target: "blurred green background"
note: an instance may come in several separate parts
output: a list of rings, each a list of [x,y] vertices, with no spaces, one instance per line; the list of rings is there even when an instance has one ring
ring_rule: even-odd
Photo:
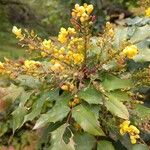
[[[86,3],[90,4],[91,2],[95,7],[94,13],[97,17],[96,25],[94,29],[95,33],[100,31],[103,24],[108,20],[112,22],[119,18],[120,14],[124,13],[124,17],[129,17],[133,15],[128,9],[137,5],[137,0],[0,0],[0,61],[5,57],[17,58],[23,56],[24,56],[24,50],[17,45],[17,41],[11,31],[14,25],[24,28],[33,29],[38,33],[38,35],[44,38],[48,38],[50,36],[57,36],[60,27],[66,27],[70,25],[69,19],[71,10],[76,3],[81,4]]]

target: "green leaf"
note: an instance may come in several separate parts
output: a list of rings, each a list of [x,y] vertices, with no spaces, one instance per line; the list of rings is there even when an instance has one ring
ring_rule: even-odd
[[[116,28],[115,33],[115,37],[114,44],[116,48],[120,48],[120,44],[124,41],[126,41],[127,37],[127,32],[128,28],[121,27],[117,27],[119,28]]]
[[[103,141],[99,141],[97,146],[97,150],[115,150],[114,146],[113,145],[110,141],[102,140]]]
[[[20,128],[23,124],[24,116],[26,115],[27,111],[25,108],[26,107],[20,107],[22,106],[18,107],[12,114],[13,118],[13,131],[14,133],[16,129]]]
[[[73,135],[71,136],[70,141],[66,144],[63,139],[63,136],[66,129],[68,125],[66,124],[63,125],[59,127],[59,128],[52,132],[51,137],[51,143],[52,141],[51,146],[49,149],[52,150],[75,150],[74,144],[75,146],[75,144],[73,140]]]
[[[24,106],[27,101],[33,93],[33,91],[28,91],[30,92],[23,91],[20,97],[20,102],[19,106]]]
[[[146,26],[138,27],[136,31],[133,35],[130,40],[131,43],[137,43],[141,41],[146,39],[146,38],[150,37],[150,32],[149,28],[150,30],[150,25],[144,25]]]
[[[80,91],[78,95],[80,99],[82,99],[89,103],[90,104],[102,104],[102,96],[100,92],[93,87],[90,87],[86,88]]]
[[[140,104],[137,104],[135,110],[140,118],[142,118],[142,120],[145,119],[147,119],[147,117],[150,117],[150,108]]]
[[[64,101],[61,101],[57,102],[53,108],[45,114],[42,114],[38,120],[37,121],[34,127],[34,129],[36,129],[40,128],[44,126],[48,123],[52,123],[51,122],[55,123],[55,122],[63,120],[67,115],[69,113],[70,109],[67,105],[64,104]]]
[[[100,127],[98,120],[97,120],[95,115],[94,114],[94,113],[87,109],[82,105],[79,105],[75,107],[72,112],[72,116],[75,120],[76,122],[80,124],[80,126],[85,130],[83,131],[87,131],[87,132],[96,136],[101,135],[99,136],[103,136],[105,135],[101,128]]]
[[[149,150],[148,146],[147,146],[143,144],[135,144],[137,145],[133,145],[131,149],[132,150]]]
[[[113,114],[121,118],[125,119],[129,119],[129,113],[125,105],[123,105],[123,103],[119,101],[118,101],[116,97],[110,97],[109,99],[105,101],[105,104],[108,110]]]
[[[139,53],[138,54],[138,55],[135,56],[134,59],[135,62],[143,62],[148,61],[146,62],[150,61],[150,46],[149,48],[150,39],[148,40],[149,39],[145,40],[141,42],[140,41],[137,45]]]
[[[3,98],[4,100],[11,99],[13,101],[15,101],[21,94],[24,90],[22,87],[18,87],[13,84],[11,84],[8,88],[7,90],[6,88],[6,94]]]
[[[20,85],[26,86],[34,89],[35,87],[37,90],[37,86],[38,88],[41,84],[38,78],[33,77],[28,75],[20,75],[20,77],[19,75],[17,79],[20,83]]]
[[[110,99],[116,99],[118,101],[123,102],[132,100],[130,96],[125,92],[117,90],[115,91],[114,91],[107,93],[107,95],[109,98]]]
[[[91,111],[91,113],[92,111],[98,121],[99,118],[99,112],[101,109],[102,108],[98,105],[94,104],[91,105],[87,104],[88,105],[85,104],[84,106],[86,109]]]
[[[0,122],[0,137],[4,135],[7,131],[9,128],[8,129],[8,124],[5,122]]]
[[[96,141],[95,137],[89,134],[84,132],[83,134],[75,134],[74,136],[74,140],[76,144],[75,145],[75,149],[78,150],[92,150],[92,149],[94,146],[96,142]]]
[[[119,89],[130,88],[132,85],[132,81],[129,79],[121,79],[117,77],[114,76],[106,75],[103,82],[102,83],[103,87],[108,91],[111,91]]]
[[[37,118],[38,114],[39,116],[42,110],[42,108],[44,104],[47,100],[53,100],[57,98],[58,96],[58,91],[56,90],[52,90],[54,91],[51,91],[44,93],[41,94],[40,98],[38,98],[34,106],[33,107],[33,108],[30,113],[26,115],[24,119],[24,123],[27,121],[32,121],[36,116]]]

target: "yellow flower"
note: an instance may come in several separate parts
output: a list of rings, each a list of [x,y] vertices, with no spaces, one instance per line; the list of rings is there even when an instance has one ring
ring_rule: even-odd
[[[140,132],[135,126],[131,125],[130,124],[128,131],[128,132],[132,134],[132,133],[139,134]]]
[[[67,31],[65,28],[61,28],[58,36],[58,41],[60,41],[62,43],[66,43],[67,41],[68,32]]]
[[[16,36],[16,38],[22,39],[23,37],[21,27],[20,29],[15,26],[14,25],[12,31]]]
[[[84,49],[84,42],[83,38],[75,38],[71,39],[71,40],[68,45],[68,49],[74,51],[75,48],[76,52],[78,52],[82,53]]]
[[[139,140],[140,136],[138,135],[130,135],[130,139],[132,144],[136,144],[138,138]]]
[[[5,67],[4,69],[4,65],[1,61],[0,64],[0,73],[4,73]]]
[[[68,29],[68,33],[71,34],[76,34],[76,32],[74,28],[69,27]]]
[[[0,64],[0,68],[4,68],[4,65],[1,61]]]
[[[93,9],[93,5],[87,5],[86,3],[82,6],[81,6],[78,4],[76,4],[74,9],[72,11],[72,17],[75,19],[79,19],[83,24],[86,20],[87,22],[90,18],[90,14],[92,13]]]
[[[47,53],[43,52],[41,52],[41,56],[43,57],[47,57],[49,55]]]
[[[131,59],[136,55],[138,54],[138,48],[134,45],[130,45],[132,46],[128,46],[123,50],[123,54],[126,56],[130,59]]]
[[[25,68],[27,69],[31,69],[32,70],[37,68],[35,67],[38,67],[41,63],[38,61],[30,60],[26,60],[24,63]]]
[[[42,49],[45,50],[49,50],[50,49],[52,45],[52,41],[50,39],[48,40],[44,39],[44,41],[42,43]]]
[[[79,64],[83,62],[84,60],[84,56],[81,54],[73,54],[73,58],[74,64]]]
[[[57,72],[55,73],[60,72],[64,70],[64,68],[59,62],[55,62],[54,65],[52,65],[50,69],[54,72]]]
[[[130,139],[132,144],[136,144],[137,141],[135,137],[134,136],[130,136]]]
[[[127,133],[130,135],[130,139],[132,144],[135,144],[138,138],[139,139],[140,138],[139,134],[140,132],[134,125],[130,125],[130,121],[127,120],[123,122],[120,126],[120,134],[123,135]]]
[[[127,120],[123,122],[120,126],[120,134],[123,135],[127,132],[129,127],[130,121]]]
[[[88,5],[86,8],[87,14],[89,14],[89,16],[92,12],[94,8],[93,5]]]
[[[75,35],[76,33],[75,29],[74,28],[70,28],[70,26],[66,31],[66,29],[62,27],[60,30],[58,37],[58,41],[60,41],[62,43],[66,43],[68,41],[69,37],[71,37]]]
[[[150,17],[150,7],[145,10],[146,16]]]

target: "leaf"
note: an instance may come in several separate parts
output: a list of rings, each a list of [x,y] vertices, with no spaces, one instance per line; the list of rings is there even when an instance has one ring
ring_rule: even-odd
[[[135,144],[137,145],[133,145],[131,149],[132,150],[149,150],[148,146],[147,146],[143,144]]]
[[[123,105],[123,103],[119,101],[114,97],[110,97],[109,99],[105,101],[105,104],[108,110],[113,114],[121,118],[125,119],[129,119],[129,113],[125,105]]]
[[[126,41],[127,37],[127,32],[128,28],[121,27],[117,27],[119,28],[116,28],[115,33],[115,37],[114,44],[116,48],[120,48],[120,44],[124,41]]]
[[[98,105],[94,104],[90,105],[88,104],[84,104],[84,106],[86,109],[91,111],[91,113],[92,111],[98,121],[99,118],[99,112],[101,109],[102,108]]]
[[[26,107],[18,107],[15,111],[14,110],[12,114],[13,118],[13,132],[14,134],[15,130],[21,127],[23,123],[24,117],[26,115],[27,111],[25,108]]]
[[[1,137],[6,133],[9,128],[8,129],[8,124],[5,122],[0,122],[0,137]]]
[[[150,30],[150,25],[144,25],[146,26],[138,27],[136,31],[133,35],[130,40],[131,43],[137,43],[141,41],[146,39],[146,38],[150,37],[150,32],[149,28]]]
[[[25,116],[24,120],[24,124],[26,121],[31,121],[41,113],[42,109],[43,106],[47,99],[48,100],[53,100],[57,98],[58,96],[58,91],[57,90],[54,90],[44,93],[41,94],[40,98],[38,98],[31,112]]]
[[[59,127],[59,128],[52,132],[51,137],[51,143],[52,141],[51,146],[49,149],[52,150],[75,150],[74,144],[75,146],[75,144],[73,140],[73,134],[71,137],[69,143],[66,144],[63,139],[63,135],[68,125],[66,124],[63,125]]]
[[[33,93],[33,91],[28,91],[30,92],[23,91],[20,97],[20,102],[19,106],[24,106],[27,101]]]
[[[109,98],[110,99],[116,99],[118,101],[123,102],[132,100],[130,96],[125,92],[117,90],[118,91],[114,91],[107,93],[107,95]]]
[[[33,77],[28,75],[21,75],[17,77],[17,79],[20,83],[20,85],[26,86],[34,89],[35,88],[36,88],[41,85],[41,84],[38,78]]]
[[[95,137],[85,132],[83,134],[79,134],[79,133],[74,135],[74,140],[76,144],[75,145],[76,150],[92,150],[92,149],[94,146],[96,142]]]
[[[64,104],[64,101],[60,101],[58,102],[57,102],[53,108],[45,114],[42,114],[38,120],[37,121],[33,129],[37,129],[42,127],[46,125],[48,123],[53,123],[51,122],[55,123],[55,122],[63,120],[67,115],[68,114],[70,110],[68,106]]]
[[[137,54],[134,58],[134,61],[139,62],[143,62],[148,61],[146,62],[150,61],[150,46],[149,48],[150,39],[148,39],[143,41],[142,41],[137,44],[138,50],[139,51],[138,56]]]
[[[146,17],[144,18],[143,16],[142,18],[138,16],[137,16],[133,18],[128,18],[125,20],[127,24],[127,25],[132,26],[142,26],[146,24],[150,23],[150,19]]]
[[[22,87],[18,87],[13,84],[11,84],[6,90],[6,94],[3,98],[4,100],[11,99],[13,101],[15,101],[21,94],[24,90]]]
[[[86,88],[80,91],[78,96],[79,98],[84,100],[90,104],[102,104],[102,96],[100,92],[98,91],[93,87],[90,87]]]
[[[94,114],[94,113],[87,109],[82,105],[79,105],[75,107],[72,112],[72,116],[75,120],[76,122],[80,124],[80,125],[84,130],[85,131],[86,131],[91,134],[96,136],[100,135],[98,136],[105,136],[105,135],[101,128],[100,127],[98,120],[97,120],[95,115]]]
[[[132,85],[132,81],[129,79],[121,79],[115,76],[110,75],[112,76],[110,76],[106,75],[103,82],[102,83],[103,87],[108,91],[111,91],[119,89],[130,88]]]
[[[138,114],[139,117],[143,119],[141,120],[146,119],[148,118],[146,117],[150,117],[150,108],[140,104],[137,104],[135,110]]]
[[[114,146],[113,145],[110,141],[102,140],[103,141],[99,141],[97,146],[97,150],[115,150]]]

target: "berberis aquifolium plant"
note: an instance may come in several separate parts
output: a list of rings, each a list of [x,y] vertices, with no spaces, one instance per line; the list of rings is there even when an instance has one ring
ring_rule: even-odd
[[[130,70],[128,66],[129,62],[135,63],[141,57],[144,63],[146,61],[141,53],[142,49],[138,47],[137,42],[134,42],[133,38],[122,38],[122,35],[117,35],[117,26],[107,22],[102,33],[97,36],[92,36],[92,29],[97,18],[92,14],[93,10],[93,5],[84,4],[82,7],[77,4],[72,11],[72,16],[71,20],[72,26],[66,29],[62,27],[60,30],[57,41],[52,39],[42,39],[33,31],[23,30],[14,26],[12,31],[19,40],[19,45],[26,47],[29,54],[28,59],[12,60],[5,58],[5,62],[0,63],[0,73],[9,79],[11,84],[7,87],[0,88],[5,93],[2,99],[3,103],[11,103],[11,108],[8,114],[12,114],[2,125],[10,124],[1,136],[5,136],[9,127],[13,130],[12,136],[21,129],[29,127],[31,131],[35,130],[40,131],[39,141],[43,144],[39,149],[60,150],[101,150],[105,149],[112,150],[117,150],[117,145],[133,150],[137,148],[148,149],[144,140],[144,134],[147,132],[144,126],[150,118],[150,109],[144,105],[144,96],[138,91],[142,87],[148,87],[150,84],[150,67],[148,66],[138,69]],[[124,36],[125,34],[124,29],[122,29]]]

